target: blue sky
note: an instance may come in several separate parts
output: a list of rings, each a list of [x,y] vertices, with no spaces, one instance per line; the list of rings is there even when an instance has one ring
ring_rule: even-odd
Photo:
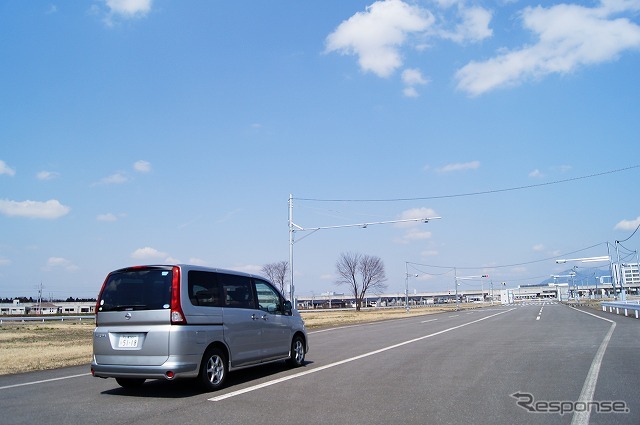
[[[0,4],[0,297],[35,296],[41,283],[45,297],[94,297],[108,271],[133,264],[181,262],[258,272],[264,264],[289,259],[288,196],[294,194],[293,222],[304,228],[441,216],[427,224],[391,224],[296,233],[294,268],[297,295],[335,291],[335,262],[343,251],[379,256],[385,263],[389,293],[404,291],[407,262],[411,268],[410,291],[432,291],[453,288],[453,267],[459,276],[484,274],[513,286],[535,283],[568,268],[554,264],[553,258],[607,255],[607,243],[628,238],[640,223],[638,192],[640,149],[637,137],[640,107],[640,0],[611,0],[599,2],[457,1],[329,1],[313,4],[296,1],[244,1],[102,0],[71,2],[8,0]],[[638,249],[638,233],[623,244],[630,250]]]

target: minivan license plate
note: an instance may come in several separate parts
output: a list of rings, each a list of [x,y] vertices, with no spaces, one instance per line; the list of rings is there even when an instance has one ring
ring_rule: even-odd
[[[118,346],[120,348],[137,348],[138,344],[138,336],[136,335],[121,335],[119,339]]]

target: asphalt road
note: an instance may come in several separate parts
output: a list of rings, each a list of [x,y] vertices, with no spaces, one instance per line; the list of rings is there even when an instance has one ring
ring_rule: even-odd
[[[88,366],[0,377],[0,422],[4,424],[216,424],[285,423],[335,424],[640,424],[640,397],[637,390],[637,362],[640,346],[640,320],[599,312],[574,309],[561,304],[503,306],[314,331],[309,334],[311,348],[304,367],[290,370],[282,363],[236,372],[230,375],[227,388],[213,393],[201,393],[191,381],[162,382],[153,381],[134,391],[121,389],[112,378],[107,380],[90,377]]]

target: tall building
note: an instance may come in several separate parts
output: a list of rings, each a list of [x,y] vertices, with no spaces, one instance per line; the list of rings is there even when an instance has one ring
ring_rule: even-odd
[[[640,269],[638,263],[623,263],[621,268],[622,280],[623,286],[637,285],[640,284]]]

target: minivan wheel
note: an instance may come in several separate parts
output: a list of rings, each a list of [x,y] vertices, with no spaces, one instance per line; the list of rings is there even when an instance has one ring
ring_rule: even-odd
[[[293,338],[291,348],[291,352],[289,360],[289,364],[293,367],[298,367],[304,365],[305,351],[305,347],[303,338],[298,335]]]
[[[220,389],[224,384],[228,370],[225,354],[220,349],[216,348],[211,348],[206,351],[202,361],[198,378],[206,391],[214,391]]]
[[[127,389],[140,387],[145,381],[147,379],[141,378],[115,378],[117,383],[122,387]]]

